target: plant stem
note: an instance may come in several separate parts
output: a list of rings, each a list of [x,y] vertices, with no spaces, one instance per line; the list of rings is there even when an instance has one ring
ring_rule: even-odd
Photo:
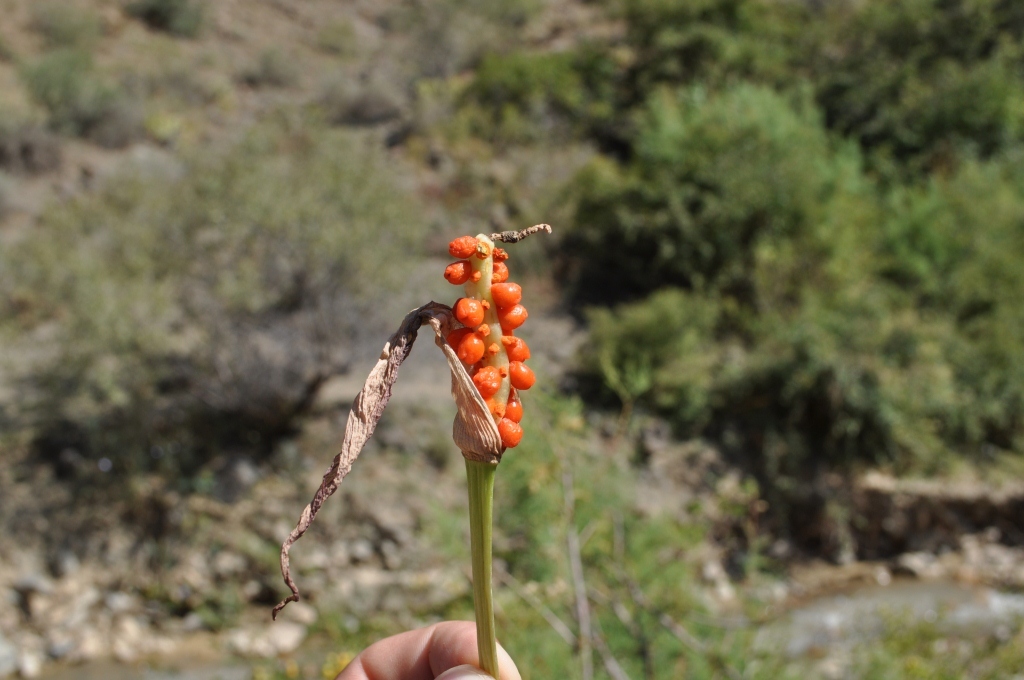
[[[492,588],[492,541],[493,493],[496,464],[474,461],[466,459],[469,496],[472,560],[473,593],[477,631],[477,638],[480,667],[494,678],[498,678],[497,646],[495,633]]]

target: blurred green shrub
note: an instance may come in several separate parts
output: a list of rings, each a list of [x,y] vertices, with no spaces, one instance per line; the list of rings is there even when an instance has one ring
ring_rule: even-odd
[[[879,252],[879,270],[884,279],[892,282],[924,315],[937,317],[950,328],[935,339],[949,364],[955,387],[955,398],[936,426],[946,442],[974,455],[995,450],[1024,451],[1024,311],[1019,302],[1024,286],[1024,271],[1019,265],[1024,249],[1020,226],[1024,220],[1024,193],[1021,181],[1024,167],[1018,154],[1007,160],[966,163],[953,177],[933,179],[929,184],[914,191],[896,191],[890,202],[891,216],[884,225]],[[916,345],[909,348],[915,358],[935,349]]]
[[[769,240],[798,238],[819,221],[838,177],[838,163],[812,106],[805,102],[796,106],[767,88],[741,84],[720,94],[709,94],[702,88],[654,95],[644,114],[636,142],[636,157],[624,168],[598,159],[580,178],[576,223],[562,242],[563,278],[573,299],[583,302],[605,302],[635,298],[665,286],[728,291],[747,305],[757,303],[752,277],[758,247]]]
[[[866,147],[911,164],[911,171],[949,165],[959,152],[991,155],[1008,143],[1019,140],[1024,127],[1024,14],[1019,3],[1012,0],[918,0],[896,3],[876,1],[861,3],[836,3],[816,27],[818,36],[805,57],[830,128],[857,139]]]
[[[60,49],[45,54],[22,69],[22,78],[34,99],[49,111],[49,126],[61,133],[90,138],[105,146],[112,147],[123,146],[142,135],[142,117],[139,108],[119,89],[96,72],[91,56],[87,53],[76,49]]]
[[[514,53],[506,55],[486,55],[482,60],[470,85],[462,95],[462,114],[470,119],[475,134],[493,141],[523,143],[548,138],[562,130],[563,136],[579,134],[609,121],[613,112],[613,94],[610,88],[611,65],[607,63],[607,56],[597,51],[582,49],[574,52],[556,53]]]
[[[66,2],[52,1],[45,1],[32,4],[32,28],[43,37],[49,48],[67,48],[88,49],[92,47],[102,34],[102,26],[99,16],[90,10],[77,7]]]
[[[983,464],[1000,453],[1024,454],[1024,313],[1017,301],[1024,292],[1024,274],[1017,265],[1024,252],[1019,226],[1024,218],[1024,200],[1017,162],[970,163],[954,176],[917,189],[904,189],[857,217],[846,198],[831,205],[835,212],[824,217],[827,239],[801,240],[779,236],[748,263],[758,304],[746,304],[727,288],[659,291],[643,301],[590,313],[591,342],[582,356],[584,372],[627,406],[631,401],[670,419],[682,435],[709,437],[759,476],[763,489],[781,512],[813,495],[812,481],[823,471],[871,463],[932,472],[961,457]]]
[[[904,2],[779,3],[768,0],[628,0],[606,4],[607,16],[619,19],[625,33],[559,51],[485,55],[459,103],[458,123],[493,144],[562,145],[568,140],[595,143],[599,154],[569,188],[576,216],[554,250],[557,271],[572,308],[589,322],[590,340],[581,354],[581,387],[594,404],[653,412],[671,421],[680,435],[706,437],[753,472],[783,527],[813,526],[836,500],[831,473],[879,463],[900,470],[934,471],[959,460],[981,462],[1024,453],[1024,340],[1021,313],[1024,201],[1020,171],[1024,112],[1024,6],[1010,0],[915,0]]]
[[[396,120],[408,113],[408,100],[400,89],[395,87],[393,82],[385,77],[375,75],[363,82],[357,82],[347,77],[332,77],[323,83],[317,105],[325,119],[333,125],[375,125]]]
[[[867,179],[855,147],[830,139],[807,97],[783,96],[763,86],[739,83],[710,94],[702,88],[655,92],[638,121],[631,159],[622,165],[601,157],[579,177],[576,220],[558,248],[568,293],[576,303],[637,302],[589,311],[590,341],[581,355],[582,383],[598,404],[619,402],[627,415],[634,406],[669,419],[680,435],[706,437],[756,476],[783,533],[808,529],[807,518],[825,513],[829,492],[823,485],[828,472],[881,464],[904,470],[936,471],[961,458],[979,463],[1024,451],[1024,315],[1017,301],[1023,293],[1024,204],[1018,152],[987,162],[961,160],[957,172],[919,184],[889,186]],[[821,544],[823,535],[792,536],[804,545]]]
[[[266,455],[309,406],[321,382],[344,367],[352,347],[365,333],[378,331],[378,315],[392,312],[382,301],[395,284],[392,266],[397,252],[404,262],[416,253],[420,223],[395,188],[393,170],[374,143],[332,131],[271,125],[256,129],[228,153],[197,152],[185,167],[156,157],[110,181],[104,190],[51,209],[27,239],[0,254],[3,317],[14,334],[52,321],[59,330],[50,358],[27,376],[26,393],[33,393],[39,454],[53,460],[69,449],[85,460],[109,459],[118,473],[157,470],[188,476],[214,456],[233,451]]]
[[[951,166],[963,154],[989,157],[1007,144],[1019,142],[1024,126],[1024,23],[1018,3],[1008,0],[916,0],[898,3],[875,0],[858,3],[829,3],[817,9],[798,3],[777,3],[764,0],[628,0],[610,4],[610,14],[622,21],[626,34],[617,41],[594,41],[560,54],[517,54],[486,57],[475,78],[467,104],[484,109],[492,130],[511,129],[514,139],[529,141],[543,134],[552,116],[619,158],[629,156],[636,141],[635,115],[659,88],[699,85],[712,92],[743,82],[763,84],[783,92],[799,92],[810,83],[829,129],[856,140],[871,153],[873,168],[898,174]]]
[[[650,92],[661,86],[701,83],[714,87],[741,79],[773,83],[792,81],[791,62],[809,16],[808,9],[801,3],[777,3],[760,0],[696,0],[689,2],[676,2],[672,0],[623,0],[620,11],[627,30],[625,41],[632,57],[624,61],[623,86],[623,108],[630,108],[643,104]]]
[[[358,44],[355,29],[350,21],[343,19],[330,21],[323,25],[317,33],[316,46],[321,50],[327,53],[339,56],[352,56],[358,52]]]
[[[261,52],[255,64],[242,72],[240,80],[251,87],[273,87],[282,88],[294,85],[299,77],[298,69],[293,59],[279,49],[271,48]]]
[[[11,61],[15,58],[15,54],[12,48],[7,43],[3,36],[0,34],[0,61]]]
[[[14,173],[26,173],[31,174],[49,171],[59,167],[61,160],[61,150],[58,138],[36,122],[17,118],[0,120],[0,169]]]
[[[638,401],[656,407],[668,407],[689,422],[698,417],[707,406],[707,397],[711,382],[710,372],[719,353],[715,346],[713,333],[720,313],[719,307],[711,300],[676,289],[665,289],[654,294],[644,302],[615,309],[590,308],[588,319],[592,342],[583,351],[583,364],[600,377],[604,385],[629,409]]]
[[[15,188],[13,180],[4,172],[0,170],[0,220],[4,219],[13,207],[13,199]]]
[[[126,10],[128,14],[140,19],[153,29],[167,32],[173,35],[189,38],[197,37],[202,28],[204,13],[204,4],[198,0],[135,0],[127,5]]]
[[[765,2],[761,0],[701,0],[683,3],[664,0],[629,0],[610,4],[612,17],[621,20],[627,32],[622,39],[608,42],[590,41],[564,52],[493,54],[485,56],[463,101],[464,108],[476,109],[477,133],[501,141],[528,142],[553,131],[561,135],[567,132],[597,141],[601,148],[619,157],[629,156],[635,139],[637,111],[646,106],[653,91],[665,86],[697,85],[713,90],[744,79],[772,84],[791,84],[791,64],[798,53],[807,12],[796,4]]]
[[[541,9],[541,3],[536,0],[491,0],[484,2],[473,0],[413,0],[399,4],[385,19],[389,26],[406,32],[409,38],[406,58],[420,77],[449,77],[478,62],[483,55],[492,51],[502,51],[517,40],[517,30]]]

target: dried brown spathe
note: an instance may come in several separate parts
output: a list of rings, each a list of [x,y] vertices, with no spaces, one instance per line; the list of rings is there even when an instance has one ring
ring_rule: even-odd
[[[409,355],[421,326],[430,325],[435,333],[435,341],[445,354],[452,376],[452,392],[458,410],[453,429],[454,440],[466,458],[497,464],[503,452],[497,427],[483,399],[454,351],[444,339],[458,324],[449,306],[431,302],[409,313],[385,345],[380,357],[354,401],[348,418],[342,446],[325,475],[311,502],[306,506],[296,526],[282,545],[280,560],[282,575],[292,594],[275,606],[272,613],[274,618],[289,603],[299,600],[299,590],[291,576],[289,552],[291,547],[309,528],[323,503],[337,490],[376,427],[391,396],[400,366]]]

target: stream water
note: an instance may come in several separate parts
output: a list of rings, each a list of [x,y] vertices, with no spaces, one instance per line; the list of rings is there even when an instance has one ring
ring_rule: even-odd
[[[850,593],[823,597],[792,610],[778,620],[763,627],[757,635],[756,645],[765,651],[782,652],[792,658],[846,648],[882,636],[889,626],[907,622],[912,623],[927,622],[951,633],[966,632],[1009,635],[1024,616],[1024,595],[1000,592],[989,588],[969,586],[953,582],[898,580],[884,586],[865,587]]]

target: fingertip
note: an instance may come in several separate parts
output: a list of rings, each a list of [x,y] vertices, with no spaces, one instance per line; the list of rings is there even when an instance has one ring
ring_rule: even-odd
[[[498,644],[499,668],[500,680],[521,680],[521,676],[516,665],[511,657],[500,644]]]
[[[438,623],[434,629],[430,646],[430,664],[435,673],[444,673],[464,665],[470,665],[478,671],[479,658],[477,647],[475,623],[466,621]],[[521,676],[512,658],[499,643],[498,648],[500,680],[521,680]],[[484,673],[483,677],[490,677]]]
[[[437,676],[436,680],[472,680],[489,679],[492,677],[476,667],[467,664],[453,668]]]

